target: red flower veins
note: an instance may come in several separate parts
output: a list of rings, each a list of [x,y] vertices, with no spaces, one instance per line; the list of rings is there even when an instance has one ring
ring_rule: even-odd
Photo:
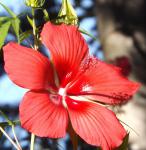
[[[88,46],[79,32],[77,27],[73,26],[68,26],[64,24],[60,25],[54,25],[49,22],[44,27],[41,34],[42,41],[50,51],[51,57],[51,61],[39,52],[32,49],[24,47],[12,42],[4,47],[4,52],[5,70],[13,82],[22,87],[29,89],[31,90],[26,93],[19,107],[20,113],[20,119],[22,126],[29,131],[41,137],[59,138],[65,136],[68,125],[69,117],[73,128],[78,135],[88,143],[94,145],[102,147],[103,150],[110,150],[120,145],[126,134],[126,132],[112,111],[102,106],[107,104],[113,105],[122,103],[126,101],[135,93],[139,86],[138,84],[130,81],[122,76],[119,68],[107,64],[89,55]]]

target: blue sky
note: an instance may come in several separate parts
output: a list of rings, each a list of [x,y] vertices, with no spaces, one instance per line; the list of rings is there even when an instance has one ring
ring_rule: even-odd
[[[4,4],[8,7],[16,14],[18,14],[23,11],[26,7],[24,3],[24,0],[0,0],[0,2]],[[0,15],[3,11],[4,13],[4,10],[0,5]]]

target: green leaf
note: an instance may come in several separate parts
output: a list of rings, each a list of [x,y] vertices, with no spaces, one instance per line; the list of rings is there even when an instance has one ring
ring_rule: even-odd
[[[0,17],[0,26],[3,26],[1,25],[8,21],[11,19],[8,17]]]
[[[50,21],[49,15],[46,9],[43,9],[44,16],[44,20],[47,22],[48,21]]]
[[[87,35],[95,40],[97,40],[97,38],[95,37],[87,31],[85,29],[81,28],[79,28],[79,31],[84,34]]]
[[[14,14],[16,13],[14,13],[6,6],[0,2],[0,5],[10,14],[13,18],[18,17]]]
[[[129,132],[124,139],[122,145],[117,149],[120,150],[128,150],[128,146],[129,136]]]
[[[27,38],[32,34],[32,31],[30,30],[23,32],[20,34],[20,43]]]
[[[6,37],[8,33],[9,28],[11,24],[11,22],[9,21],[5,23],[0,26],[0,50],[3,45]]]
[[[14,31],[16,35],[18,42],[19,44],[20,42],[19,35],[20,25],[20,21],[16,14],[12,12],[9,8],[0,2],[0,5],[9,13],[12,18],[8,18],[11,19],[11,23]]]
[[[10,20],[10,18],[5,16],[1,16],[0,19],[0,23],[2,23],[6,21]]]
[[[19,34],[20,26],[20,22],[19,18],[15,17],[17,18],[12,19],[11,24],[12,22],[12,26],[18,41],[19,44],[20,42],[20,38]]]
[[[33,19],[31,19],[27,14],[27,19],[31,26],[33,27]]]

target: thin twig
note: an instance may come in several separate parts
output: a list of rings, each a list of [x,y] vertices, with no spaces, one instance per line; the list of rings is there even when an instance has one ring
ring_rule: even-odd
[[[15,128],[13,124],[12,127],[12,131],[17,145],[20,149],[21,150],[22,150],[22,148],[19,142],[15,132]]]
[[[20,149],[16,144],[10,137],[3,129],[4,128],[0,127],[0,130],[6,137],[17,150],[21,150]]]

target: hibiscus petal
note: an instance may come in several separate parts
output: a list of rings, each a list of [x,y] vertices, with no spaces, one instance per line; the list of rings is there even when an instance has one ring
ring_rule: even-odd
[[[78,28],[74,26],[62,24],[60,25],[53,25],[52,23],[48,22],[49,23],[45,24],[41,34],[42,39],[43,43],[47,46],[51,53],[52,58],[59,77],[60,82],[62,86],[67,84],[70,79],[75,75],[72,75],[76,72],[85,56],[87,55],[88,51],[88,47],[86,43],[78,30]]]
[[[82,67],[79,72],[78,74],[70,84],[68,88],[68,94],[77,95],[81,95],[85,96],[90,99],[97,101],[103,102],[109,104],[115,104],[124,102],[129,99],[130,99],[132,95],[136,92],[140,84],[133,82],[130,81],[121,74],[120,69],[112,65],[107,64],[95,58],[91,57],[86,62]]]
[[[126,135],[126,132],[122,125],[119,122],[114,113],[106,108],[95,103],[79,101],[68,98],[67,98],[66,102],[68,106],[68,110],[70,118],[73,128],[77,134],[89,144],[101,147],[102,149],[103,150],[112,150],[117,147],[121,144],[123,139]]]
[[[52,102],[48,93],[49,92],[43,92],[37,93],[39,92],[35,92],[29,91],[31,92],[27,92],[23,100],[20,105],[19,109],[20,113],[20,119],[22,127],[38,136],[43,137],[57,138],[64,137],[66,133],[66,130],[68,122],[68,115],[66,109],[61,105],[57,105]]]
[[[3,48],[4,52],[5,69],[8,75],[11,79],[13,82],[22,87],[30,89],[43,89],[48,88],[49,84],[51,86],[55,86],[53,82],[54,80],[53,74],[53,70],[49,61],[47,58],[37,51],[33,50],[33,49],[18,45],[18,44],[12,42],[8,44]]]

